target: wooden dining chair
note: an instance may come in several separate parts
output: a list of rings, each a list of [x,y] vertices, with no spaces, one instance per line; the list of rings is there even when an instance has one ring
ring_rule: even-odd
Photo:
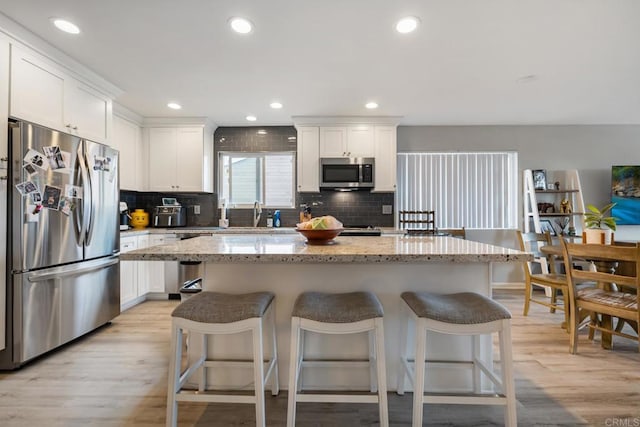
[[[557,310],[563,311],[565,316],[565,325],[568,319],[568,314],[566,310],[568,299],[568,287],[566,275],[556,273],[553,262],[549,263],[545,255],[541,253],[540,246],[551,245],[552,241],[550,233],[548,231],[544,233],[526,233],[518,232],[521,251],[532,253],[534,256],[534,261],[522,263],[525,276],[525,297],[523,315],[527,317],[531,302],[539,304],[550,308],[550,312],[553,313]],[[533,296],[533,285],[537,285],[551,288],[550,296],[542,299]],[[558,301],[558,294],[559,290],[562,294],[562,306]],[[539,266],[540,272],[534,269],[535,264]]]
[[[561,239],[565,268],[567,273],[570,310],[570,353],[577,354],[578,334],[581,310],[588,311],[594,314],[591,318],[589,325],[590,330],[597,330],[604,334],[619,336],[636,341],[640,352],[640,339],[638,335],[640,297],[638,293],[640,282],[637,273],[640,267],[640,243],[633,246],[623,246],[592,244],[569,243]],[[631,274],[625,275],[616,272],[615,268],[594,269],[580,269],[574,265],[577,260],[584,260],[591,262],[609,263],[614,267],[618,263],[635,263],[635,268]],[[636,335],[628,333],[613,326],[612,318],[623,320],[630,324]],[[577,285],[584,282],[596,282],[598,287],[579,289]],[[635,291],[619,290],[621,286]]]

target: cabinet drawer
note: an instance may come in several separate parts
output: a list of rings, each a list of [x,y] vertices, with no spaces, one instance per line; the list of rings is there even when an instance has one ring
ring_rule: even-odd
[[[121,239],[120,247],[120,251],[121,253],[125,253],[134,250],[138,248],[137,240],[134,236],[133,238],[127,238]]]

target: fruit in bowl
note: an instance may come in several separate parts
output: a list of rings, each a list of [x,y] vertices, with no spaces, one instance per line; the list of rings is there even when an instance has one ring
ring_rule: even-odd
[[[326,244],[332,241],[335,237],[339,235],[343,228],[343,224],[332,216],[322,216],[297,224],[296,230],[306,237],[309,244]]]

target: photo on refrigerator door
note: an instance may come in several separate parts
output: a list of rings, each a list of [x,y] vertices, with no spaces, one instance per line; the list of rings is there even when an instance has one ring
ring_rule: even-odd
[[[30,181],[26,181],[15,185],[17,190],[21,193],[20,194],[24,196],[34,192],[38,192],[38,188],[37,186],[34,182]]]
[[[46,171],[49,167],[49,162],[46,161],[44,155],[37,151],[30,148],[25,155],[23,159],[24,162],[32,165]]]
[[[57,187],[46,185],[43,192],[43,204],[42,202],[43,207],[54,210],[59,210],[60,199],[61,195],[61,189]]]
[[[53,170],[61,169],[66,167],[62,154],[60,147],[56,146],[43,146],[42,149],[48,160],[50,168]]]
[[[76,203],[74,199],[69,197],[64,196],[60,198],[59,208],[60,212],[68,216],[75,208],[75,203]]]

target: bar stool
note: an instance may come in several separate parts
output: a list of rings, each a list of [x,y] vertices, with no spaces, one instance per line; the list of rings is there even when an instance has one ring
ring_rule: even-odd
[[[172,336],[168,386],[166,426],[177,426],[177,403],[182,401],[202,402],[248,403],[255,404],[257,426],[265,427],[265,405],[264,398],[265,384],[271,377],[271,393],[275,396],[279,391],[274,306],[274,294],[269,292],[260,292],[245,294],[229,294],[214,292],[201,292],[180,304],[172,313]],[[251,396],[234,394],[215,394],[206,392],[207,369],[223,367],[229,363],[253,365],[255,394]],[[214,360],[207,357],[208,335],[241,333],[251,331],[253,346],[253,360],[246,361]],[[202,334],[202,351],[200,357],[190,365],[181,374],[181,369],[183,330]],[[264,367],[263,329],[265,326],[270,329],[271,355],[265,374]],[[183,390],[184,383],[201,367],[198,390]]]
[[[510,322],[511,316],[508,310],[498,303],[482,295],[471,292],[442,295],[423,292],[405,292],[400,296],[404,302],[403,308],[407,315],[401,325],[401,358],[398,368],[398,381],[397,394],[404,395],[405,374],[409,375],[413,385],[413,427],[422,426],[423,408],[424,403],[505,405],[505,426],[517,426],[515,390],[512,365]],[[473,336],[473,351],[472,360],[468,362],[473,368],[473,377],[474,393],[424,393],[425,365],[430,362],[426,357],[426,339],[427,331],[434,331],[438,333]],[[501,367],[501,380],[495,373],[493,369],[485,365],[480,358],[480,334],[499,333],[499,340]],[[413,371],[407,356],[407,325],[412,319],[415,324],[415,365]],[[481,394],[481,373],[484,373],[502,393]]]
[[[288,410],[287,427],[295,427],[296,402],[374,403],[379,405],[380,426],[388,427],[387,393],[383,323],[383,308],[375,294],[368,292],[357,292],[337,294],[314,292],[307,292],[299,295],[294,305],[292,317],[290,369],[288,396]],[[370,391],[377,394],[324,394],[302,393],[301,371],[305,365],[304,348],[304,336],[306,331],[324,334],[351,334],[368,332],[369,344],[369,357]],[[356,361],[323,361],[325,366],[361,363]],[[314,363],[319,361],[314,356]]]

